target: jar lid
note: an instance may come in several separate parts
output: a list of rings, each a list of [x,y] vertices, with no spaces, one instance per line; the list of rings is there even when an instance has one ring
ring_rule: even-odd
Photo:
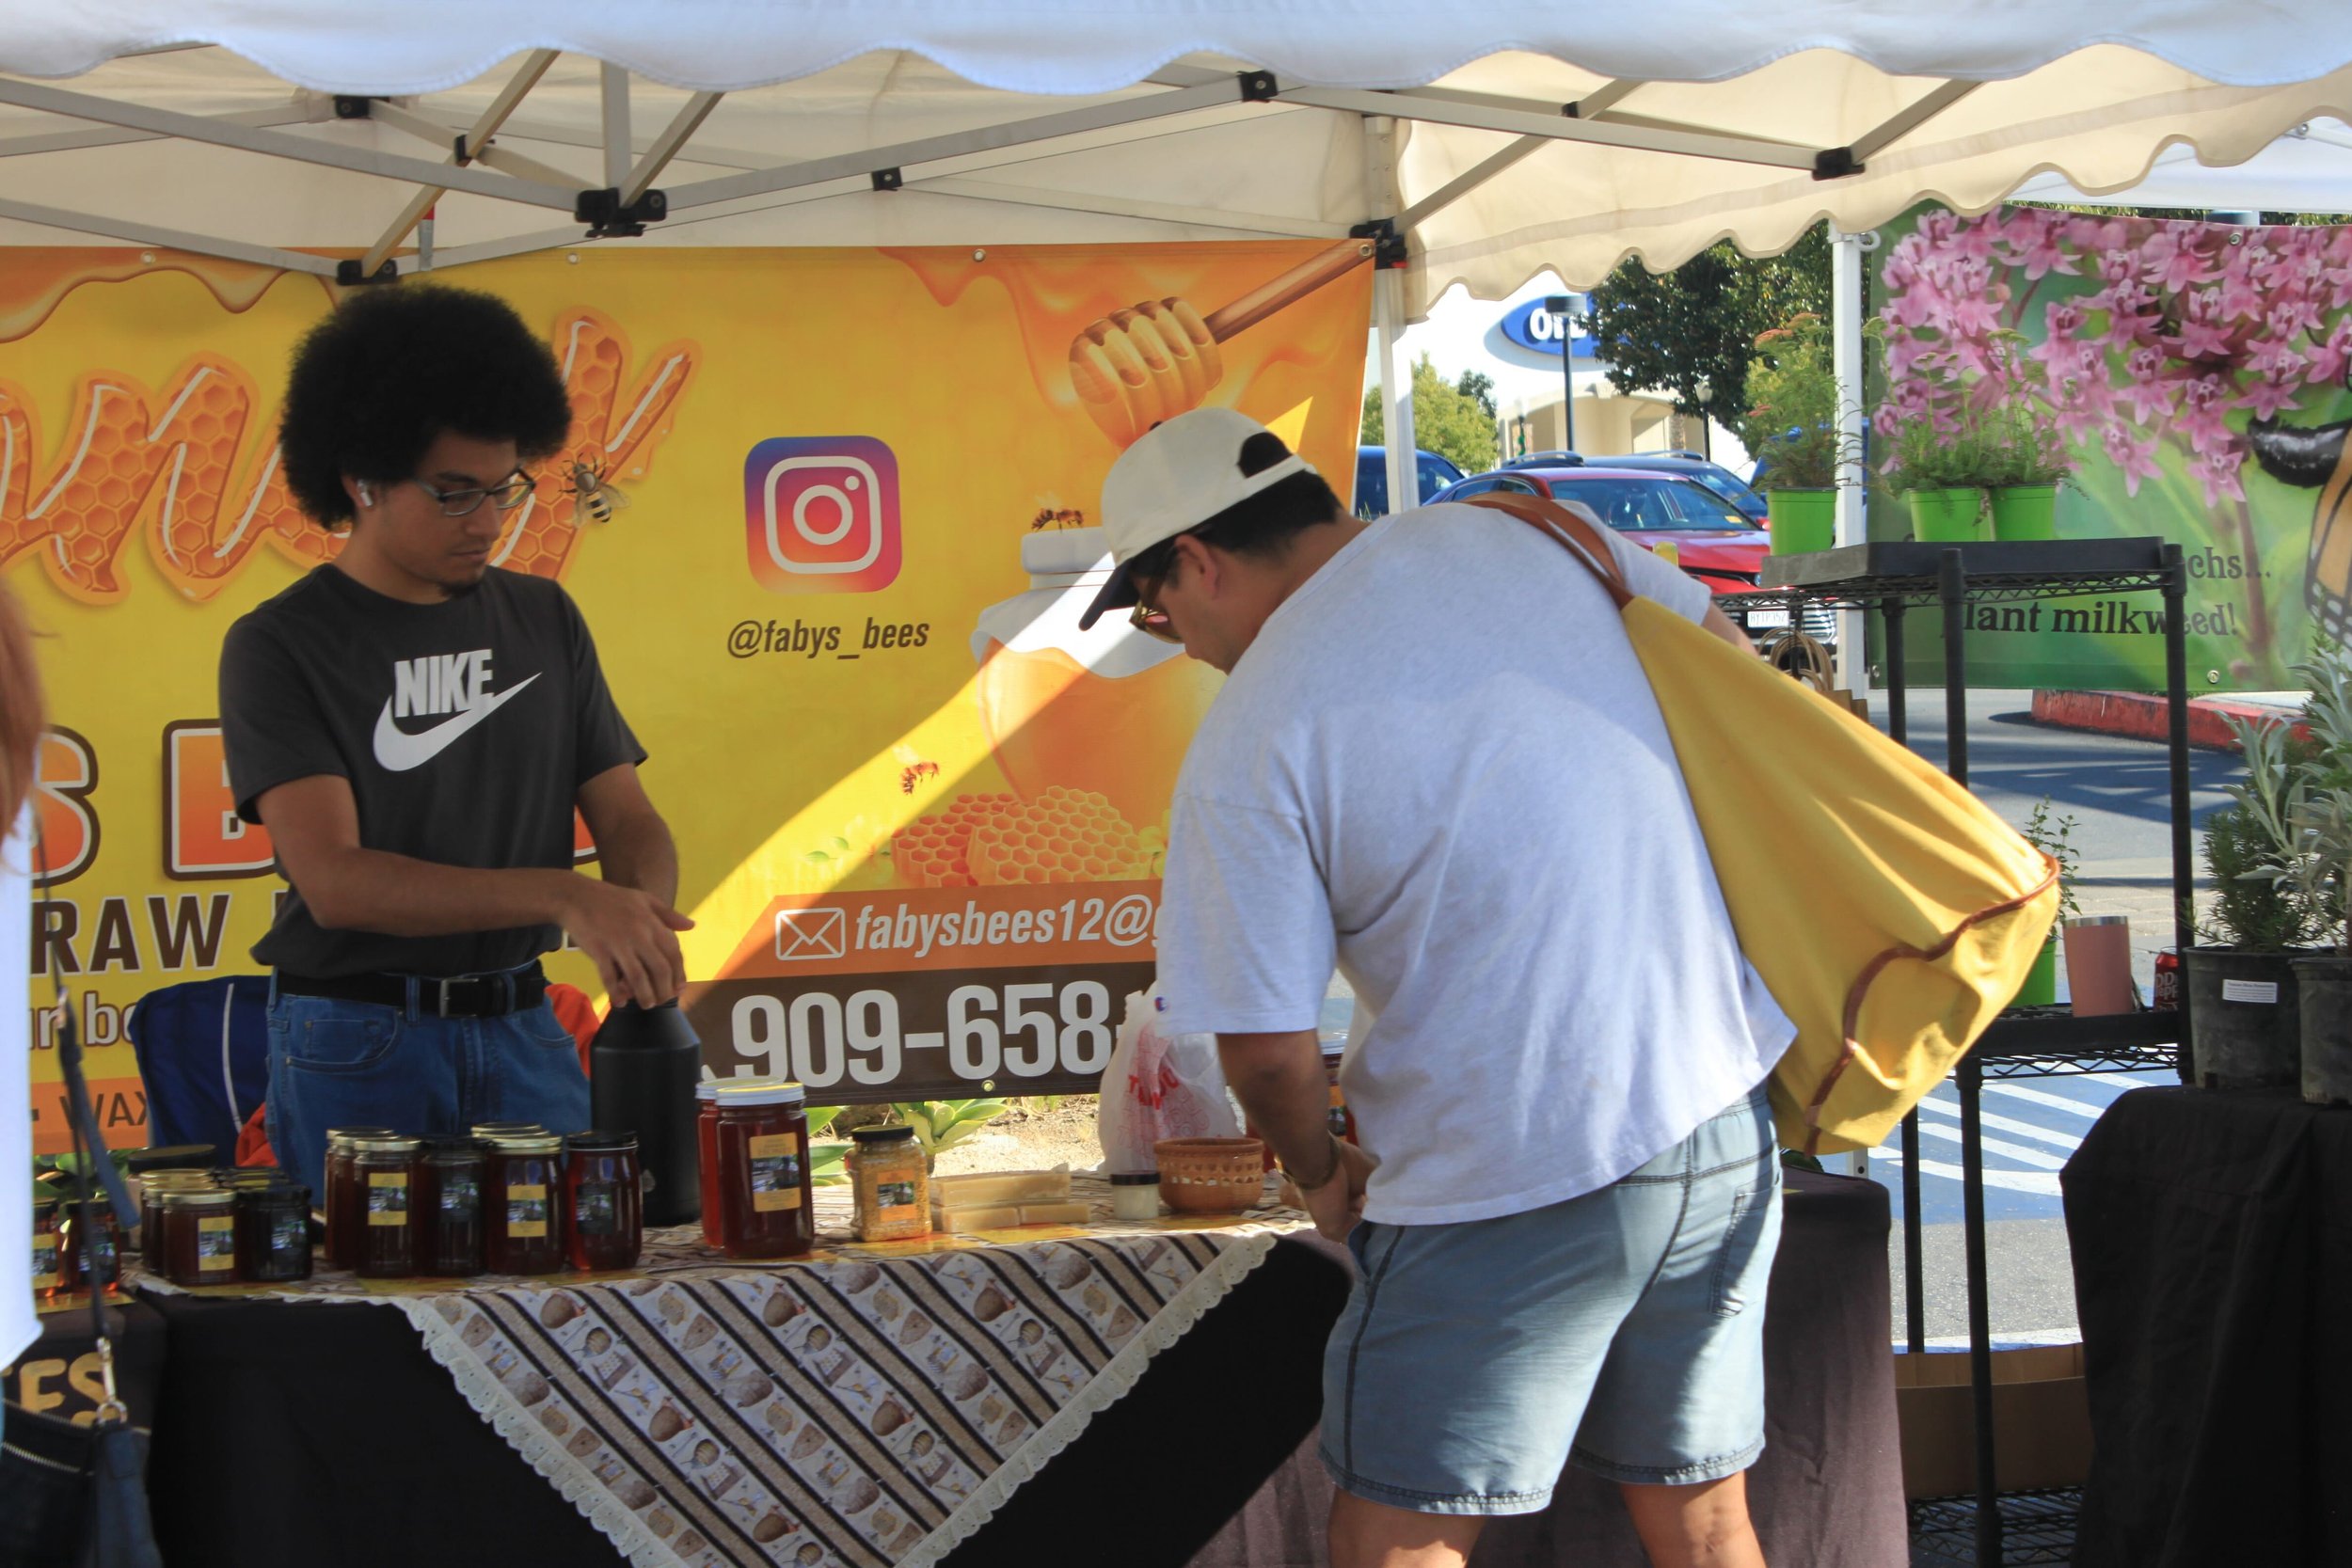
[[[715,1101],[718,1097],[722,1085],[717,1080],[707,1080],[696,1083],[695,1097],[698,1101]]]
[[[421,1149],[422,1140],[417,1136],[394,1136],[354,1140],[354,1153],[413,1156]]]
[[[860,1127],[851,1132],[850,1138],[859,1146],[894,1144],[912,1141],[914,1137],[914,1131],[912,1127],[903,1125]]]
[[[201,1169],[212,1165],[218,1156],[213,1145],[191,1144],[187,1145],[143,1148],[126,1151],[121,1157],[126,1172],[143,1175],[150,1171],[169,1168]]]
[[[542,1124],[532,1121],[492,1121],[471,1124],[469,1130],[471,1135],[477,1138],[493,1138],[503,1135],[525,1134],[542,1134],[547,1131]]]
[[[480,1137],[462,1134],[435,1134],[422,1137],[422,1156],[428,1159],[469,1158],[479,1157],[486,1151],[486,1142]]]
[[[719,1104],[723,1109],[733,1107],[803,1103],[807,1091],[797,1082],[783,1080],[768,1080],[723,1086]]]
[[[159,1170],[146,1173],[139,1179],[148,1190],[161,1191],[178,1187],[201,1187],[216,1185],[215,1180],[209,1171],[181,1168]]]
[[[227,1208],[234,1204],[235,1195],[223,1189],[206,1188],[171,1190],[162,1195],[162,1206],[167,1209],[183,1208]]]
[[[564,1141],[567,1148],[574,1152],[612,1152],[634,1151],[638,1147],[638,1136],[635,1132],[624,1130],[592,1130],[568,1135]]]
[[[328,1129],[325,1135],[329,1140],[367,1137],[380,1137],[395,1135],[397,1130],[388,1126],[353,1126]]]
[[[234,1190],[231,1195],[238,1203],[290,1203],[308,1208],[310,1196],[309,1189],[289,1180],[278,1180],[264,1184],[252,1184]]]
[[[493,1152],[508,1155],[558,1155],[563,1151],[564,1141],[563,1136],[542,1132],[527,1133],[510,1133],[492,1136],[488,1140]]]
[[[1147,1172],[1130,1172],[1111,1173],[1107,1179],[1111,1186],[1132,1186],[1157,1185],[1161,1178],[1156,1171]]]

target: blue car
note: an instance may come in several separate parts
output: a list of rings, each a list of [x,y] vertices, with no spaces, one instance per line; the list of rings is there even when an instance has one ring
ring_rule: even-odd
[[[1353,509],[1358,517],[1375,518],[1391,512],[1384,446],[1359,446]],[[1461,480],[1465,476],[1457,467],[1442,455],[1423,449],[1417,451],[1417,504],[1424,504],[1439,490]]]
[[[1589,462],[1616,468],[1671,473],[1687,478],[1711,491],[1750,518],[1761,523],[1767,516],[1767,499],[1729,469],[1695,454],[1676,452],[1589,458]]]

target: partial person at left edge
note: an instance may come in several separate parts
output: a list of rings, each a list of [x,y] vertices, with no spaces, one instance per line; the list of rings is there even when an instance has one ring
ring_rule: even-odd
[[[281,1164],[319,1191],[326,1132],[335,1126],[376,1125],[411,1134],[461,1132],[485,1120],[532,1120],[560,1134],[587,1127],[591,1100],[573,1040],[548,1007],[540,957],[569,936],[594,960],[614,1004],[674,1000],[683,983],[675,844],[636,772],[646,755],[612,699],[583,617],[559,584],[495,567],[492,553],[538,483],[530,468],[563,449],[572,416],[553,356],[509,306],[487,293],[406,282],[358,292],[307,334],[294,356],[279,436],[288,488],[311,521],[347,534],[340,555],[238,620],[225,639],[218,682],[230,781],[243,818],[267,827],[290,892],[253,957],[273,971],[266,1131]],[[574,870],[574,806],[596,841],[602,879]]]

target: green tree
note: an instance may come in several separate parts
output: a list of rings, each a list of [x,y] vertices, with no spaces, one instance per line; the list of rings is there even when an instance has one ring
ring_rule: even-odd
[[[1456,390],[1473,400],[1483,408],[1489,419],[1498,417],[1498,407],[1494,393],[1495,384],[1491,377],[1474,370],[1465,370],[1455,384]]]
[[[1817,224],[1788,253],[1761,260],[1746,257],[1729,241],[1720,242],[1667,275],[1652,274],[1637,260],[1628,260],[1589,295],[1591,309],[1581,323],[1597,341],[1613,385],[1621,392],[1654,391],[1670,393],[1678,413],[1709,415],[1729,425],[1748,411],[1747,379],[1757,336],[1801,313],[1831,314],[1832,272],[1826,226]]]
[[[1498,426],[1492,409],[1465,387],[1447,384],[1424,354],[1414,367],[1412,388],[1415,437],[1420,448],[1444,455],[1468,474],[1483,471],[1495,466],[1500,449]],[[1384,445],[1384,413],[1376,385],[1365,393],[1359,439],[1367,445]],[[1465,373],[1463,383],[1486,380],[1473,372]]]

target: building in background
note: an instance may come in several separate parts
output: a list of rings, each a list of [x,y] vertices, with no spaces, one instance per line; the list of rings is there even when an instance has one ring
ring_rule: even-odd
[[[1596,341],[1545,308],[1546,298],[1564,292],[1556,276],[1543,272],[1501,302],[1476,300],[1457,285],[1433,303],[1428,318],[1407,329],[1403,338],[1404,361],[1409,365],[1425,354],[1449,384],[1473,370],[1492,380],[1503,460],[1531,451],[1564,450],[1562,345],[1571,349],[1575,392],[1575,449],[1590,456],[1693,450],[1743,472],[1748,456],[1732,433],[1699,417],[1677,415],[1665,395],[1619,393],[1610,383]],[[1366,387],[1376,386],[1377,372],[1368,344]],[[1584,296],[1576,293],[1573,315],[1585,308]]]

